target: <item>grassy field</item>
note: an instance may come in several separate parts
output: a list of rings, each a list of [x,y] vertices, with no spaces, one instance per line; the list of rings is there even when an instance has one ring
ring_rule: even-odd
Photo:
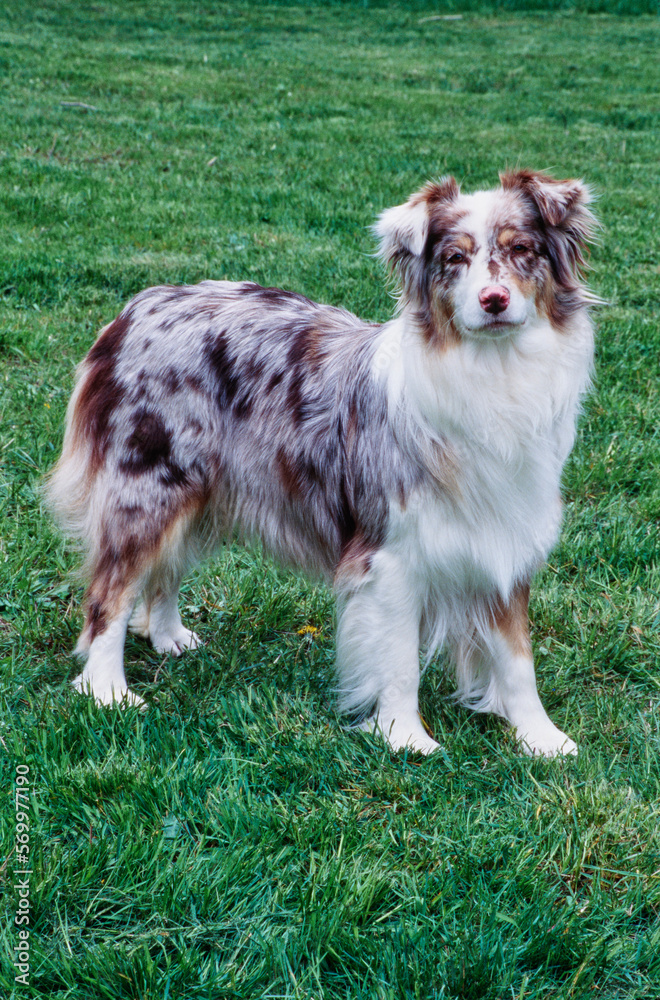
[[[517,14],[514,3],[416,5],[302,5],[42,0],[39,5],[7,0],[0,14],[0,616],[3,880],[1,998],[188,1000],[238,998],[539,1000],[543,998],[657,998],[660,994],[659,566],[660,340],[658,321],[658,19],[569,12]],[[152,283],[245,278],[295,289],[381,321],[393,308],[367,229],[380,209],[399,202],[429,177],[452,171],[467,188],[495,184],[498,170],[518,164],[586,178],[597,190],[603,237],[591,256],[593,288],[610,303],[600,311],[596,378],[565,479],[566,516],[562,541],[533,588],[533,631],[541,694],[554,720],[580,743],[580,757],[563,762],[521,758],[504,724],[452,706],[440,663],[423,681],[423,712],[443,750],[428,759],[390,753],[377,739],[345,732],[332,703],[333,611],[328,590],[278,570],[258,555],[231,548],[186,582],[183,613],[207,644],[178,662],[160,657],[136,639],[127,643],[128,680],[152,705],[146,713],[101,710],[70,692],[71,649],[80,626],[80,593],[69,574],[76,562],[39,506],[40,480],[57,455],[74,365],[129,295]],[[29,793],[29,976],[17,984],[13,949],[21,944],[15,786]]]

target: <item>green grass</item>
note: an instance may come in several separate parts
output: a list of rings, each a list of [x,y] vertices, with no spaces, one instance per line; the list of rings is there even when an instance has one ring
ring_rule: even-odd
[[[4,799],[0,822],[8,856],[15,838],[13,784],[16,763],[31,767],[31,985],[14,983],[15,855],[5,862],[0,994],[3,998],[282,998],[538,1000],[542,998],[657,998],[660,993],[659,567],[660,337],[658,330],[658,19],[570,12],[515,13],[515,3],[302,5],[42,0],[39,5],[7,0],[0,16],[0,451],[0,638]],[[129,679],[152,705],[147,713],[104,711],[71,694],[72,648],[80,623],[80,593],[68,574],[76,563],[39,506],[40,480],[57,455],[74,365],[128,296],[150,283],[247,278],[288,287],[382,321],[392,305],[367,229],[380,209],[401,201],[428,177],[452,171],[468,188],[494,184],[498,170],[516,164],[584,178],[596,187],[604,233],[591,258],[593,287],[610,302],[600,311],[596,381],[565,478],[566,516],[562,541],[535,585],[531,610],[540,689],[550,713],[581,745],[577,761],[521,759],[504,725],[453,707],[440,665],[430,668],[423,685],[423,711],[444,750],[428,759],[392,754],[375,738],[345,732],[332,707],[333,611],[328,590],[280,571],[254,554],[232,549],[188,580],[182,603],[207,645],[179,662],[161,658],[135,639],[127,645]],[[652,13],[654,5],[595,2],[575,9]],[[462,19],[431,19],[459,9]]]

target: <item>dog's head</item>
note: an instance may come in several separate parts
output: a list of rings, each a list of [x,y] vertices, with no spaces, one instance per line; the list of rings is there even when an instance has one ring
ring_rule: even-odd
[[[579,282],[584,250],[596,222],[587,208],[591,192],[580,180],[556,180],[538,172],[518,171],[500,174],[501,188],[465,196],[452,176],[425,186],[403,205],[384,211],[375,227],[382,254],[402,284],[402,305],[414,309],[427,337],[443,341],[468,337],[482,339],[509,336],[540,316],[562,329],[576,311],[594,299]]]

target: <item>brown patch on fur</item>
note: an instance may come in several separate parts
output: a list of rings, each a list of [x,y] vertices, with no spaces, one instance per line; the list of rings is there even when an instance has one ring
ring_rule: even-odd
[[[434,481],[440,488],[443,493],[447,494],[458,502],[461,498],[462,494],[459,481],[459,466],[454,455],[449,446],[439,441],[432,440],[430,444],[430,451],[426,457],[426,466]]]
[[[233,408],[233,412],[238,419],[245,419],[249,416],[253,409],[254,401],[248,389],[237,400]]]
[[[280,384],[286,373],[283,371],[278,371],[272,375],[267,385],[265,390],[268,395]]]
[[[86,368],[73,419],[76,438],[81,438],[91,443],[89,466],[90,473],[94,474],[102,465],[111,437],[110,416],[124,394],[124,389],[115,377],[117,359],[123,342],[131,323],[132,310],[129,306],[110,324],[104,329],[90,350],[84,363]]]
[[[286,400],[286,404],[291,414],[294,426],[299,425],[307,416],[307,407],[303,399],[302,387],[304,380],[304,373],[301,366],[297,366],[292,373],[287,392]]]
[[[538,298],[539,293],[545,288],[547,288],[549,283],[544,282],[540,289],[538,283],[532,276],[528,277],[517,273],[512,270],[509,274],[510,281],[519,289],[523,296],[527,299],[534,297]]]
[[[496,239],[498,245],[503,248],[518,240],[519,234],[517,230],[509,226],[506,226],[498,232]]]
[[[343,548],[340,559],[335,571],[334,580],[334,585],[340,588],[358,583],[370,572],[373,556],[377,547],[369,543],[363,534],[357,532]]]
[[[174,394],[180,390],[181,386],[181,378],[176,369],[171,365],[163,376],[164,385],[169,393]]]
[[[292,329],[292,340],[287,359],[287,364],[292,367],[304,362],[309,363],[311,367],[316,367],[323,355],[322,348],[322,333],[317,326],[309,323],[299,323]]]
[[[287,406],[292,416],[294,425],[298,425],[309,416],[309,401],[305,400],[304,387],[307,371],[317,369],[322,357],[322,331],[314,325],[309,323],[300,323],[292,330],[292,340],[287,356],[286,363],[291,372],[286,399]],[[271,387],[278,382],[271,379]]]
[[[443,351],[458,345],[462,340],[459,332],[454,325],[451,307],[444,300],[441,294],[431,294],[431,299],[427,310],[419,310],[416,317],[424,340],[437,351]]]
[[[210,367],[216,378],[216,403],[221,410],[231,409],[234,416],[240,419],[247,419],[253,408],[252,388],[254,383],[259,377],[263,368],[262,362],[252,360],[241,366],[229,351],[225,334],[221,332],[216,334],[210,333],[206,339],[205,351]]]
[[[160,469],[160,482],[166,486],[183,486],[187,481],[187,473],[171,458],[172,436],[159,415],[142,409],[136,413],[132,433],[126,443],[127,454],[119,463],[120,472],[132,477],[139,477],[150,470]]]
[[[132,454],[121,462],[120,467],[121,471],[134,475],[140,475],[145,471],[151,469],[164,462],[169,458],[171,450],[171,435],[158,415],[144,410],[135,415],[134,430],[125,445]]]
[[[415,206],[425,201],[429,206],[434,207],[441,202],[456,200],[460,192],[459,185],[453,176],[447,176],[436,182],[429,182],[419,191],[414,194],[410,199],[410,205]]]
[[[138,575],[138,568],[146,554],[146,547],[138,535],[132,532],[125,537],[112,539],[105,530],[101,538],[99,553],[91,578],[85,601],[87,609],[84,632],[86,643],[90,642],[107,629],[107,624],[116,618],[121,607],[122,599],[130,585]]]
[[[452,250],[459,250],[468,255],[472,255],[475,251],[476,246],[474,238],[470,234],[460,233],[451,237],[451,246]]]
[[[315,305],[312,301],[303,295],[297,293],[274,287],[264,287],[252,282],[244,282],[237,290],[239,294],[244,295],[248,294],[253,296],[265,305],[278,306],[286,306],[297,303],[300,304]]]
[[[301,472],[289,455],[285,452],[284,448],[280,447],[277,453],[276,458],[279,476],[283,489],[288,496],[295,500],[299,500],[304,496],[303,479]]]
[[[263,376],[265,365],[264,358],[251,357],[243,363],[241,369],[241,390],[237,395],[233,405],[233,413],[235,417],[242,420],[250,416],[254,406],[255,398],[259,391],[258,386]]]
[[[493,258],[491,258],[488,263],[487,267],[489,275],[494,282],[498,281],[501,271],[501,264]]]
[[[86,360],[90,366],[115,360],[130,325],[132,317],[132,308],[129,306],[121,312],[117,318],[105,327],[88,353]]]
[[[89,607],[87,614],[86,623],[88,631],[88,641],[91,643],[96,637],[104,632],[107,627],[107,617],[102,605],[98,601],[94,601]]]
[[[89,575],[90,581],[85,600],[87,611],[82,645],[85,649],[89,643],[106,629],[108,624],[117,618],[130,595],[134,595],[139,582],[158,566],[162,553],[166,553],[166,562],[171,558],[175,535],[184,536],[186,528],[202,515],[208,501],[208,491],[201,487],[189,488],[164,510],[159,513],[125,505],[114,510],[110,521],[101,532],[98,551]]]
[[[491,612],[493,625],[505,639],[514,653],[518,655],[531,655],[531,644],[529,632],[528,603],[529,605],[530,587],[529,582],[516,584],[507,603],[499,600]]]

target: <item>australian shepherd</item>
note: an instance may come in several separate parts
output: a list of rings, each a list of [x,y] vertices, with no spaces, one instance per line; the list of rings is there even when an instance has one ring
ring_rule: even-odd
[[[381,254],[397,280],[401,298],[395,317],[384,324],[367,323],[341,308],[316,303],[299,294],[250,282],[204,281],[194,286],[153,287],[137,295],[102,332],[82,363],[68,411],[63,453],[49,480],[50,503],[65,531],[83,543],[86,554],[85,624],[75,651],[87,659],[74,685],[104,704],[142,701],[126,684],[123,655],[127,627],[149,639],[157,651],[177,655],[201,641],[182,623],[176,603],[182,575],[197,560],[231,535],[258,540],[276,559],[331,578],[338,601],[336,647],[340,707],[362,726],[379,731],[395,750],[407,746],[428,754],[438,746],[422,725],[418,710],[421,649],[428,660],[442,646],[456,674],[457,699],[475,711],[495,713],[509,721],[524,752],[547,755],[576,753],[575,743],[549,720],[537,692],[528,623],[529,583],[557,540],[561,518],[560,482],[592,364],[593,330],[586,310],[595,299],[580,282],[583,253],[594,223],[585,184],[526,171],[504,173],[497,189],[464,195],[452,176],[426,185],[401,206],[384,211],[375,227]]]

